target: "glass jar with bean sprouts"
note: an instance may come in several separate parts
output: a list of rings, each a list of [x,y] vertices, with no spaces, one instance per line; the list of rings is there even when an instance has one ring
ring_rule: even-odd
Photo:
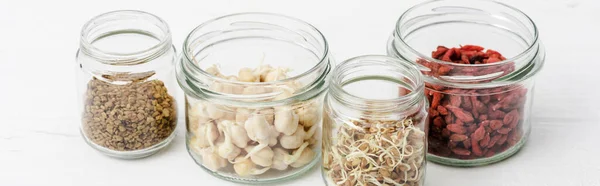
[[[426,136],[426,100],[423,95],[424,86],[420,73],[417,68],[408,62],[384,56],[373,56],[357,57],[346,61],[337,66],[330,78],[330,87],[324,103],[323,138],[322,142],[323,162],[322,173],[327,185],[402,185],[419,186],[423,185],[424,179],[427,147]]]

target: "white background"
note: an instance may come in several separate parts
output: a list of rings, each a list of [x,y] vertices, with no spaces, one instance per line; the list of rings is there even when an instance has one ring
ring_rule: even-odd
[[[319,28],[329,41],[332,53],[338,61],[362,54],[384,54],[387,39],[399,15],[418,1],[414,0],[363,1],[351,0],[340,1],[308,0],[295,1],[199,0],[185,2],[172,0],[158,1],[143,0],[135,1],[116,0],[80,1],[56,1],[0,0],[0,185],[144,185],[234,185],[211,176],[198,167],[188,155],[184,146],[183,126],[179,128],[178,135],[171,145],[157,154],[148,158],[131,161],[114,159],[103,156],[88,146],[79,135],[76,107],[75,71],[74,67],[80,29],[86,21],[98,14],[119,9],[134,9],[147,11],[157,15],[168,22],[172,30],[175,46],[179,49],[186,34],[199,24],[214,17],[243,11],[262,11],[280,13],[303,19]],[[426,185],[433,186],[449,185],[496,186],[531,185],[600,186],[600,90],[599,86],[600,70],[600,2],[593,0],[511,0],[504,1],[524,11],[536,21],[547,51],[547,64],[538,76],[533,109],[533,129],[530,140],[524,148],[513,157],[500,163],[476,168],[455,168],[428,163]],[[295,180],[277,185],[324,185],[317,168]]]

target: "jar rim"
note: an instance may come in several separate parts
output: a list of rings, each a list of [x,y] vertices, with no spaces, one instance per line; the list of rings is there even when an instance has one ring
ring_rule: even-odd
[[[293,17],[280,14],[263,12],[243,12],[239,13],[231,14],[215,18],[208,21],[204,22],[192,30],[185,39],[183,44],[182,53],[186,60],[190,62],[194,62],[196,58],[190,53],[189,46],[192,40],[192,36],[196,33],[201,29],[213,23],[226,18],[251,15],[270,16],[283,18],[291,20],[304,25],[316,32],[323,43],[323,53],[319,57],[319,62],[309,69],[300,74],[283,79],[274,81],[266,82],[243,82],[231,80],[224,78],[216,76],[207,72],[203,69],[199,67],[197,63],[192,63],[193,68],[203,75],[211,79],[215,79],[225,83],[242,85],[261,86],[275,85],[295,80],[308,75],[313,72],[319,69],[324,63],[328,63],[327,57],[328,59],[329,50],[328,43],[321,31],[312,25],[302,20]]]
[[[147,12],[136,10],[117,10],[104,13],[91,18],[82,28],[80,35],[80,42],[81,50],[91,56],[99,60],[100,62],[111,65],[135,65],[147,62],[159,56],[171,48],[171,43],[172,39],[171,32],[167,23],[163,19],[153,14]],[[142,18],[138,20],[152,22],[162,30],[162,37],[155,37],[160,41],[152,46],[142,50],[131,52],[123,53],[106,51],[94,46],[93,43],[95,40],[91,41],[88,34],[98,26],[113,21],[117,21],[121,19],[110,18],[113,16],[123,16],[127,15],[139,18]]]
[[[533,38],[532,42],[528,45],[526,49],[516,55],[501,61],[493,63],[483,64],[464,64],[454,63],[436,59],[424,54],[419,52],[410,45],[401,37],[401,31],[400,27],[405,18],[411,13],[417,9],[421,7],[432,3],[436,3],[450,0],[431,0],[424,2],[420,3],[410,8],[402,14],[396,22],[394,34],[396,35],[399,42],[406,47],[411,52],[428,61],[446,65],[461,67],[484,67],[502,65],[515,61],[527,55],[537,48],[539,37],[538,29],[534,21],[526,14],[522,11],[512,6],[497,1],[491,0],[482,1],[480,0],[459,0],[466,2],[486,2],[505,7],[510,9],[514,11],[527,18],[527,22],[529,22],[533,29]]]
[[[411,62],[383,55],[363,55],[348,59],[342,62],[333,70],[329,79],[329,92],[334,98],[342,103],[352,107],[353,109],[364,110],[368,110],[387,111],[404,109],[412,106],[420,102],[424,96],[424,81],[418,68]],[[366,98],[354,95],[343,88],[343,81],[345,75],[344,73],[349,70],[358,68],[351,63],[361,63],[358,65],[382,65],[389,66],[397,70],[404,70],[409,74],[399,74],[413,82],[409,93],[395,98],[387,99],[378,99]],[[365,106],[364,103],[373,103],[374,105]]]
[[[186,38],[183,44],[182,53],[180,57],[180,64],[176,65],[177,78],[180,85],[186,94],[191,93],[195,95],[202,94],[202,98],[215,103],[248,107],[261,107],[283,105],[300,100],[307,100],[319,95],[326,90],[327,84],[325,80],[332,67],[330,63],[329,54],[329,47],[327,41],[322,33],[314,26],[302,20],[288,16],[273,13],[255,12],[246,12],[227,15],[212,19],[201,24],[192,30]],[[216,76],[206,71],[200,67],[196,60],[196,56],[192,53],[193,49],[197,48],[193,43],[197,33],[202,33],[201,29],[226,18],[248,16],[267,16],[281,19],[302,25],[302,29],[310,29],[309,34],[317,40],[319,48],[318,62],[317,62],[307,70],[299,74],[279,80],[266,82],[244,82],[232,80]],[[315,72],[320,72],[313,78],[312,78],[290,97],[278,100],[265,100],[276,96],[283,92],[274,92],[251,94],[233,94],[210,90],[206,82],[216,82],[230,85],[252,87],[279,87],[288,83],[293,83],[300,79],[311,77]]]

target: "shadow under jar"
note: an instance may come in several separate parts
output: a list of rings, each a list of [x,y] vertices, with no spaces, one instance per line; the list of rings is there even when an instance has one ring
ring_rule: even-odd
[[[326,40],[317,29],[305,22],[286,16],[264,13],[242,13],[221,17],[207,22],[199,26],[190,33],[185,41],[181,60],[178,65],[177,76],[179,83],[186,95],[187,148],[192,158],[207,171],[220,178],[234,182],[249,183],[263,183],[280,181],[291,178],[308,170],[319,161],[322,114],[322,104],[327,85],[325,79],[331,67]]]
[[[81,132],[86,141],[90,145],[104,154],[114,157],[128,159],[145,157],[151,155],[167,145],[174,138],[177,121],[176,99],[172,96],[176,93],[177,86],[174,76],[175,51],[171,43],[171,36],[167,24],[159,18],[149,13],[137,11],[115,11],[103,14],[93,18],[83,28],[81,34],[80,47],[77,54],[78,82],[78,89],[81,102],[79,106],[82,113],[81,124]]]
[[[545,53],[538,37],[538,31],[533,21],[521,11],[501,3],[490,1],[464,0],[443,0],[428,2],[412,7],[400,17],[388,45],[388,55],[404,59],[418,64],[426,83],[425,94],[430,103],[429,114],[429,150],[428,159],[438,163],[455,166],[472,166],[485,165],[503,160],[516,153],[525,143],[530,133],[531,123],[531,107],[533,99],[534,77],[544,65]]]
[[[424,84],[420,73],[416,66],[409,62],[386,56],[371,55],[353,58],[343,62],[335,68],[330,77],[330,84],[324,107],[323,136],[323,161],[322,174],[327,185],[400,185],[423,186],[425,177],[427,142],[427,101],[424,97]]]

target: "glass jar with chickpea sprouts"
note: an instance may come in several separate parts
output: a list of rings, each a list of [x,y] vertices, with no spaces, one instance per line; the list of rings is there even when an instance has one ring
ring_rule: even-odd
[[[192,31],[186,39],[181,60],[177,72],[178,81],[186,94],[187,149],[194,161],[207,171],[220,178],[231,181],[245,183],[263,183],[274,182],[294,177],[308,170],[319,161],[321,145],[322,104],[327,85],[325,80],[331,68],[327,44],[324,38],[318,30],[303,21],[280,15],[261,13],[243,13],[221,17],[202,24]]]
[[[415,66],[408,62],[384,56],[361,56],[344,61],[331,73],[329,90],[324,103],[323,136],[322,144],[323,160],[322,175],[328,185],[342,185],[346,186],[363,185],[391,185],[422,186],[424,182],[427,146],[426,101],[423,94],[424,86],[420,73]]]

